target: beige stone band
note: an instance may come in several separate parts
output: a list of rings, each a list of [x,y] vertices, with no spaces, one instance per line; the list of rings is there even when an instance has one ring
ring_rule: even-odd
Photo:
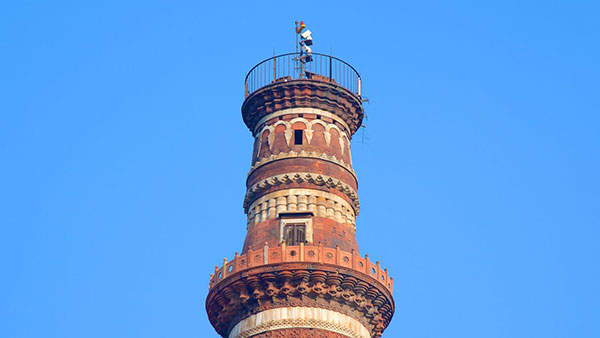
[[[311,211],[315,216],[328,218],[341,223],[349,224],[355,229],[356,217],[352,205],[342,198],[335,194],[313,189],[296,189],[284,189],[267,194],[254,201],[248,209],[247,216],[247,226],[249,227],[255,224],[270,219],[278,218],[280,212],[299,211]]]
[[[354,338],[371,338],[369,330],[358,321],[351,317],[331,310],[308,307],[284,307],[266,310],[251,316],[243,320],[236,324],[229,334],[228,338],[245,338],[268,331],[290,328],[312,328],[330,331],[338,333]]]

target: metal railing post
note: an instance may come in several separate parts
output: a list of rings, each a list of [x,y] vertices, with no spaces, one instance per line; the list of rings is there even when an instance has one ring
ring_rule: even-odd
[[[329,81],[332,82],[332,58],[333,57],[329,56]]]

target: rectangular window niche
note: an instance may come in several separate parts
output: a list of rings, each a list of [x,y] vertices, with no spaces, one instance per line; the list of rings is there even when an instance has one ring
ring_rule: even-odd
[[[279,243],[286,242],[290,239],[286,235],[292,230],[295,233],[290,235],[295,241],[300,240],[303,234],[305,243],[313,243],[313,234],[312,217],[315,215],[311,212],[280,212],[279,215],[280,220],[279,237]],[[294,243],[291,245],[299,245],[299,243]]]

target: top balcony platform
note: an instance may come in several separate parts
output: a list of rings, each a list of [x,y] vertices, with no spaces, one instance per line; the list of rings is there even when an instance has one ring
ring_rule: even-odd
[[[252,68],[245,78],[245,98],[242,108],[242,115],[245,123],[253,134],[265,123],[264,119],[272,113],[291,108],[311,108],[323,110],[342,118],[348,127],[349,136],[353,135],[362,124],[364,113],[361,97],[361,78],[358,72],[346,62],[332,56],[315,53],[311,53],[312,61],[304,63],[299,62],[300,53],[289,53],[266,59]]]
[[[329,55],[314,53],[311,54],[312,58],[311,62],[302,63],[299,61],[300,53],[288,53],[269,58],[259,63],[250,70],[245,79],[245,96],[246,98],[256,91],[264,87],[274,83],[285,82],[296,80],[313,80],[325,82],[342,87],[358,97],[360,100],[361,94],[361,78],[358,72],[351,65],[340,59]]]

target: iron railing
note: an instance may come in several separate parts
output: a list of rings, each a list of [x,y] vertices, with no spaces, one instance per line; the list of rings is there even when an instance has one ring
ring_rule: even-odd
[[[245,97],[247,97],[255,91],[265,86],[275,82],[282,82],[299,79],[310,79],[330,82],[345,88],[360,97],[361,95],[361,78],[358,72],[349,64],[338,58],[328,55],[316,53],[312,53],[312,61],[304,63],[299,61],[300,53],[288,53],[269,58],[261,62],[252,68],[246,76],[245,81]]]

